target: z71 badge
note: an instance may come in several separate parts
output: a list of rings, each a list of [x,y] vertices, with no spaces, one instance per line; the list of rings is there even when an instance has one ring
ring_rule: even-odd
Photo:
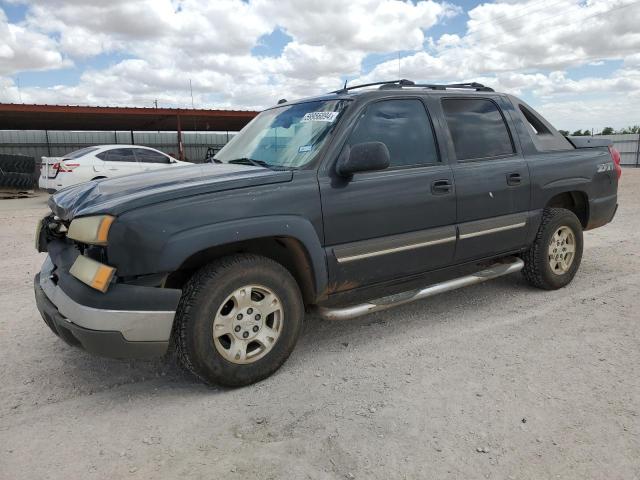
[[[598,164],[597,167],[597,173],[600,173],[610,171],[614,171],[615,167],[613,162],[606,162],[608,163]]]

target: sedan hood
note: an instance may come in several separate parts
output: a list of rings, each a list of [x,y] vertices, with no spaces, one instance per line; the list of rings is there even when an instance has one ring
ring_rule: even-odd
[[[273,171],[265,168],[241,165],[221,164],[202,164],[175,168],[167,168],[152,172],[136,174],[110,179],[91,181],[63,189],[50,198],[49,205],[54,214],[65,221],[78,216],[107,213],[115,215],[147,205],[184,197],[233,189],[292,181],[292,171]]]

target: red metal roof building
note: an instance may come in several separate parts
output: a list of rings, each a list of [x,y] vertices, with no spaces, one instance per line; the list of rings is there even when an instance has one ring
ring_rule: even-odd
[[[15,104],[0,104],[0,130],[46,130],[97,131],[176,131],[179,155],[183,158],[182,131],[238,131],[259,113],[255,111],[154,108],[106,107]]]

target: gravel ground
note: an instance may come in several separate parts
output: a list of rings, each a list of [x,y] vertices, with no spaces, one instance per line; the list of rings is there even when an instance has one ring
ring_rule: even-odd
[[[0,201],[0,477],[4,479],[224,478],[231,479],[278,479],[513,478],[640,479],[640,181],[640,170],[626,169],[623,174],[619,212],[613,224],[585,234],[586,244],[582,266],[573,284],[557,292],[543,292],[529,287],[518,274],[345,323],[330,323],[310,316],[297,349],[279,373],[257,385],[237,390],[209,388],[182,374],[172,362],[123,362],[95,358],[58,340],[41,321],[33,301],[32,278],[44,258],[33,250],[34,223],[45,212],[45,197]]]

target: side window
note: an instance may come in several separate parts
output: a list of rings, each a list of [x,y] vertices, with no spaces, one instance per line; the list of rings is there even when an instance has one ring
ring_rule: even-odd
[[[121,148],[119,149],[114,149],[106,151],[106,158],[100,157],[107,161],[122,162],[137,162],[132,149],[128,148]]]
[[[448,127],[454,146],[457,160],[466,160],[504,156],[513,154],[515,151],[504,119],[496,104],[492,100],[476,98],[457,98],[453,99],[443,99],[442,104]]]
[[[153,151],[145,149],[138,148],[134,149],[137,160],[142,163],[168,164],[170,163],[170,159],[166,156],[158,152]]]
[[[361,116],[349,140],[350,145],[365,142],[379,141],[386,145],[390,154],[390,166],[394,167],[433,164],[439,161],[431,123],[424,106],[419,99],[402,99],[400,100],[388,100],[374,103],[368,106]]]

